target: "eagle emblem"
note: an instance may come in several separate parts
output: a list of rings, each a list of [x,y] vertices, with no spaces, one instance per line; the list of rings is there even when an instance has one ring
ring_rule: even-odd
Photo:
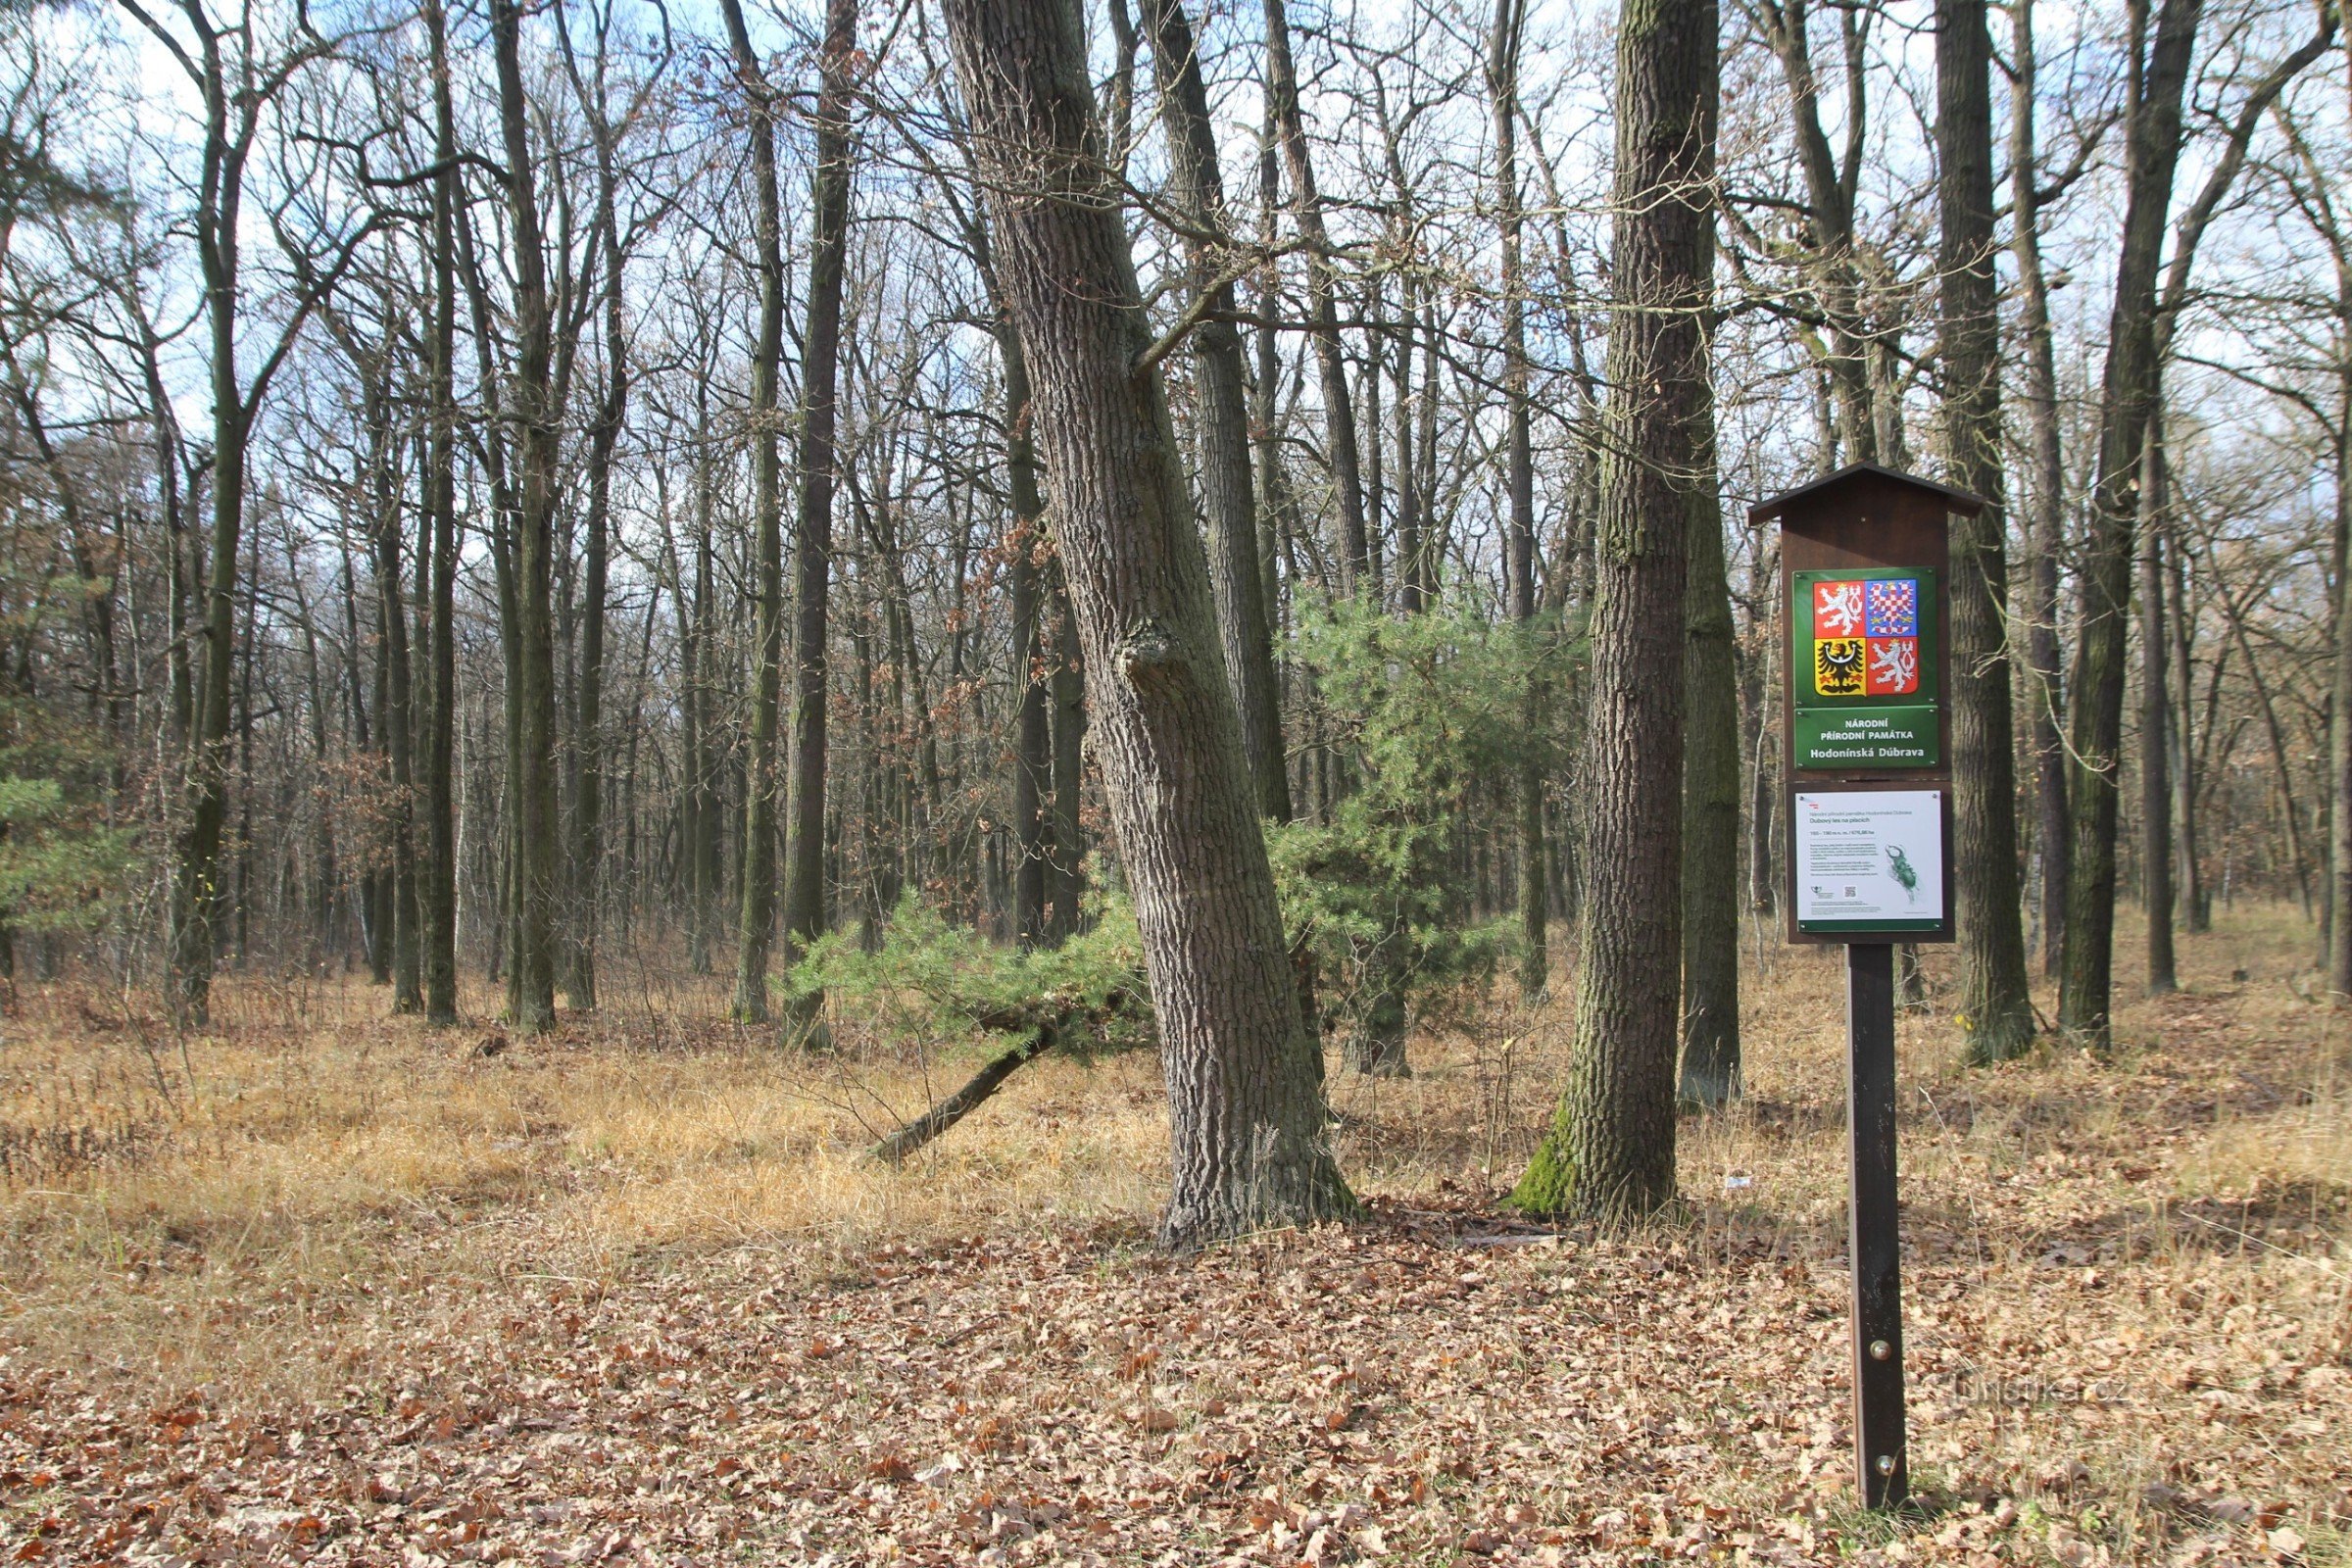
[[[1853,697],[1865,695],[1867,684],[1866,640],[1858,637],[1817,639],[1814,644],[1814,691],[1825,697]]]

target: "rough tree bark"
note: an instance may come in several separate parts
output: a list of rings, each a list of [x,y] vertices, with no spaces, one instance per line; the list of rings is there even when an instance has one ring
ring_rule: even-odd
[[[1658,956],[1681,953],[1683,698],[1679,680],[1685,643],[1687,553],[1693,491],[1703,471],[1715,143],[1718,110],[1718,9],[1713,0],[1627,0],[1618,23],[1609,385],[1616,390],[1596,531],[1583,845],[1585,928],[1568,1078],[1550,1129],[1511,1200],[1533,1213],[1625,1214],[1652,1210],[1672,1200],[1675,1187],[1675,1067],[1680,997],[1678,966]]]
[[[2005,1060],[2028,1049],[2034,1027],[2025,959],[2018,867],[2001,415],[1989,39],[1986,0],[1937,0],[1936,51],[1939,238],[1943,354],[1943,433],[1953,480],[1985,500],[1982,510],[1956,519],[1951,540],[1950,577],[1955,890],[1963,1014],[1974,1060]]]
[[[1173,1247],[1348,1212],[1354,1204],[1325,1141],[1325,1109],[1299,1017],[1236,710],[1217,641],[1205,556],[1192,520],[1176,438],[1157,369],[1136,368],[1150,344],[1115,180],[1107,169],[1075,14],[1050,0],[951,0],[944,9],[989,191],[1001,280],[1033,361],[1039,444],[1047,466],[1073,612],[1092,679],[1093,725],[1155,1001],[1170,1105],[1173,1186],[1160,1236]]]

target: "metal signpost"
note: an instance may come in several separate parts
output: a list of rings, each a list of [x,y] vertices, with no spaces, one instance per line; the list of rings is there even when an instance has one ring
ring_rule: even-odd
[[[1855,1450],[1859,1491],[1869,1507],[1891,1507],[1907,1496],[1896,1164],[1894,944],[1952,941],[1949,681],[1948,517],[1980,511],[1984,503],[1968,492],[1860,464],[1751,507],[1751,521],[1780,521],[1785,627],[1783,758],[1787,939],[1793,944],[1843,944],[1847,951],[1849,1202]]]

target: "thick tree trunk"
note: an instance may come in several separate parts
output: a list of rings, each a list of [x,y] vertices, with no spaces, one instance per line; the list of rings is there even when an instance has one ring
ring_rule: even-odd
[[[1173,1184],[1161,1237],[1175,1247],[1348,1212],[1354,1205],[1325,1141],[1325,1109],[1303,1034],[1236,710],[1218,644],[1206,562],[1194,522],[1159,373],[1135,368],[1150,342],[1115,183],[1104,163],[1075,14],[1047,0],[950,0],[946,15],[988,182],[1002,283],[1034,363],[1040,445],[1052,486],[1070,596],[1093,682],[1094,726],[1155,1001],[1170,1105]]]
[[[779,717],[784,654],[782,503],[777,408],[783,334],[784,275],[777,165],[774,88],[764,79],[738,0],[721,0],[740,86],[750,108],[758,277],[760,294],[760,331],[754,358],[750,415],[754,492],[753,569],[757,588],[752,708],[743,822],[737,970],[732,1011],[739,1021],[760,1023],[768,1019],[767,971],[775,921]]]
[[[1517,1207],[1536,1213],[1624,1214],[1655,1210],[1675,1194],[1675,1067],[1680,1006],[1679,965],[1658,958],[1682,952],[1683,692],[1688,545],[1694,490],[1704,469],[1708,373],[1706,321],[1713,261],[1712,197],[1718,100],[1718,9],[1712,0],[1628,0],[1619,17],[1609,385],[1618,389],[1596,527],[1583,844],[1585,926],[1567,1082],[1549,1132],[1512,1197]]]
[[[1233,279],[1221,272],[1232,237],[1208,102],[1192,30],[1179,0],[1144,0],[1143,15],[1152,42],[1168,148],[1171,199],[1193,228],[1184,239],[1196,299],[1209,313],[1193,330],[1200,480],[1208,527],[1210,564],[1222,651],[1242,718],[1244,743],[1262,814],[1280,823],[1290,819],[1291,808],[1269,623],[1260,575],[1245,364]]]
[[[827,0],[816,111],[808,302],[804,320],[799,456],[801,491],[795,538],[792,728],[783,920],[787,962],[794,961],[825,929],[825,851],[827,756],[827,644],[832,549],[832,514],[837,464],[835,438],[842,299],[851,203],[850,101],[858,18],[857,0]],[[796,1041],[812,1048],[825,1045],[822,994],[798,992],[787,1027]]]
[[[2007,617],[2008,577],[1999,381],[2001,369],[1995,255],[1990,62],[1986,0],[1937,0],[1936,51],[1939,238],[1943,354],[1943,432],[1952,478],[1985,500],[1982,511],[1956,519],[1951,533],[1950,593],[1954,806],[1954,867],[1963,1015],[1974,1060],[2008,1059],[2028,1048],[2034,1026],[2026,968],[2018,868],[2011,670]]]
[[[2202,0],[2163,0],[2136,100],[2128,111],[2127,203],[2101,396],[2098,471],[2080,579],[2081,625],[2073,671],[2069,760],[2071,858],[2061,963],[2060,1027],[2100,1050],[2109,1044],[2125,657],[2142,454],[2159,385],[2155,290],[2181,136],[2181,110]]]

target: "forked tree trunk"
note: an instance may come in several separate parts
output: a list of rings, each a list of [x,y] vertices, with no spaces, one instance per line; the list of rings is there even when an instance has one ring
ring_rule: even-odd
[[[1155,1001],[1170,1106],[1173,1182],[1161,1238],[1175,1246],[1348,1213],[1354,1205],[1325,1140],[1325,1109],[1302,1030],[1240,727],[1217,638],[1205,557],[1192,518],[1175,433],[1157,369],[1135,368],[1150,343],[1115,180],[1106,168],[1075,13],[1049,0],[952,0],[944,9],[989,188],[1000,278],[1032,360],[1039,444],[1048,469],[1072,606],[1092,681],[1093,725]]]
[[[2001,369],[1995,255],[1989,41],[1985,0],[1938,0],[1936,36],[1939,249],[1944,373],[1943,425],[1952,477],[1986,503],[1953,526],[1950,574],[1955,890],[1963,1012],[1973,1059],[1992,1062],[2024,1052],[2034,1032],[2024,951],[2018,864],[1999,375]]]
[[[1679,680],[1685,642],[1688,543],[1694,487],[1704,465],[1708,371],[1705,322],[1713,263],[1712,187],[1718,106],[1718,9],[1713,0],[1628,0],[1619,17],[1609,385],[1617,389],[1596,531],[1583,845],[1585,928],[1567,1081],[1549,1132],[1511,1199],[1531,1213],[1645,1213],[1671,1200],[1675,1190],[1675,1071],[1680,991],[1678,965],[1659,956],[1682,952],[1681,840],[1684,702]]]

